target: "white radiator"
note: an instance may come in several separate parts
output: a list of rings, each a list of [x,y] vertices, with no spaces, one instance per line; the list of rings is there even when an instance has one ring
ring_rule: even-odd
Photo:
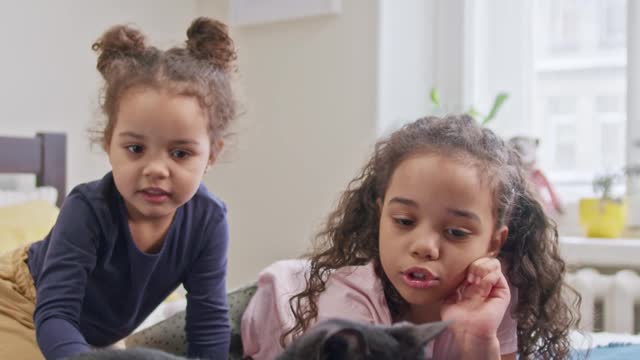
[[[640,304],[640,276],[636,272],[629,270],[622,270],[612,275],[604,275],[592,268],[585,268],[569,274],[567,280],[582,296],[581,315],[581,329],[592,332],[597,316],[602,316],[602,331],[620,333],[636,333],[640,331],[635,325],[636,317],[634,311],[636,304]],[[602,313],[596,314],[597,304],[602,304]]]

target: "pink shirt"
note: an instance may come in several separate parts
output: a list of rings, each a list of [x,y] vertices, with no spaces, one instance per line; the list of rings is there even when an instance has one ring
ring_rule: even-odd
[[[258,288],[243,315],[241,325],[241,333],[245,357],[249,356],[256,360],[272,360],[283,351],[279,341],[281,334],[295,324],[294,318],[289,306],[289,298],[303,290],[306,284],[304,275],[308,268],[308,262],[301,260],[287,260],[274,263],[261,272],[258,281]],[[346,267],[334,271],[327,281],[326,290],[318,296],[318,316],[315,322],[330,318],[340,318],[386,325],[390,325],[392,321],[380,280],[376,275],[372,264]],[[503,355],[517,352],[516,322],[510,314],[516,300],[515,289],[511,288],[512,300],[497,333]],[[436,358],[449,358],[455,353],[451,333],[445,332],[427,347],[427,359]]]

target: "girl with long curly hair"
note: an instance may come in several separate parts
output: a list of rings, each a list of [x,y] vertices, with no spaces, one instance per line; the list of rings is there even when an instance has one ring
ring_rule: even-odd
[[[579,296],[564,283],[565,263],[559,254],[557,230],[530,188],[517,152],[488,129],[480,126],[468,116],[449,116],[444,118],[426,117],[407,125],[378,142],[369,161],[342,195],[336,210],[331,213],[313,252],[304,260],[291,260],[274,263],[260,274],[257,291],[242,318],[242,336],[245,355],[256,360],[275,358],[293,338],[299,336],[320,320],[336,317],[388,325],[400,321],[423,323],[443,320],[450,322],[449,328],[426,348],[426,358],[443,359],[459,358],[488,359],[543,358],[561,359],[570,356],[569,331],[578,321]]]

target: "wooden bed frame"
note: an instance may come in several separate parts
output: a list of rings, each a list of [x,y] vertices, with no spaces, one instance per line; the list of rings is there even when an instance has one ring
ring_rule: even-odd
[[[36,186],[51,186],[56,188],[58,193],[57,205],[60,207],[66,195],[66,135],[62,133],[39,133],[34,137],[30,138],[24,137],[12,137],[0,136],[0,173],[27,173],[36,175]]]

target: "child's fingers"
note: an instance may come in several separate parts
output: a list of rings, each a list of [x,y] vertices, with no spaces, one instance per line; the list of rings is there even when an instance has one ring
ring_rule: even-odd
[[[498,260],[491,258],[485,257],[479,259],[475,261],[469,266],[468,271],[468,283],[476,283],[481,279],[489,272],[495,270],[496,264],[494,263]]]
[[[480,278],[476,278],[473,283],[469,283],[464,286],[461,294],[463,299],[482,298],[486,298],[491,291],[494,282],[499,280],[500,274],[495,272],[491,272]]]
[[[493,293],[499,294],[498,293],[504,290],[505,284],[503,284],[504,276],[500,271],[493,271],[486,274],[483,278],[479,278],[473,283],[468,284],[461,289],[461,297],[467,300],[476,298],[482,300],[487,298]]]
[[[501,270],[489,273],[482,279],[479,285],[482,289],[482,296],[485,298],[500,298],[504,299],[508,302],[510,299],[510,293],[509,286],[505,277]]]
[[[501,270],[501,266],[500,261],[494,258],[485,257],[477,260],[472,263],[469,267],[467,273],[467,282],[471,284],[477,284],[482,279],[489,273],[499,271]]]
[[[492,297],[496,297],[503,298],[509,300],[510,298],[510,294],[509,285],[504,275],[501,270],[495,273],[498,275],[498,279],[493,283],[489,296]]]
[[[494,272],[496,271],[488,273],[484,278],[483,277],[480,281],[477,286],[480,288],[481,296],[488,297],[492,290],[494,286],[499,282],[502,275],[500,272]]]

